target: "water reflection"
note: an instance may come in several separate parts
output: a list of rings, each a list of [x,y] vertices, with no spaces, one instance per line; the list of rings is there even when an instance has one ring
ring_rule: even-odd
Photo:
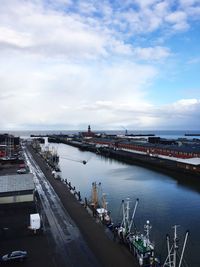
[[[140,199],[135,218],[136,225],[141,231],[146,220],[150,220],[152,227],[151,235],[161,256],[166,255],[166,246],[165,237],[167,233],[172,233],[172,226],[176,224],[181,225],[178,229],[180,236],[188,229],[190,230],[190,235],[185,254],[189,267],[200,267],[200,260],[198,256],[200,235],[199,225],[200,219],[200,186],[192,182],[179,179],[178,181],[171,177],[160,173],[137,166],[130,165],[106,158],[100,156],[89,152],[81,151],[76,148],[61,144],[57,145],[57,150],[60,156],[68,155],[72,158],[85,160],[90,159],[86,165],[76,162],[60,158],[60,164],[63,178],[67,178],[81,193],[82,198],[86,197],[90,199],[91,191],[91,186],[94,181],[102,183],[103,190],[107,195],[108,206],[111,211],[112,216],[115,221],[120,221],[120,208],[122,199],[129,197],[132,201],[131,204],[134,205],[136,198]]]

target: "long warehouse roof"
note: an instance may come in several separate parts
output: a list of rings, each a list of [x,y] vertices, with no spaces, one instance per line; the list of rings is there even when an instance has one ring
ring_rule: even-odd
[[[33,190],[34,188],[33,174],[31,173],[27,173],[29,174],[24,174],[10,175],[0,176],[0,193],[13,192],[20,191]]]

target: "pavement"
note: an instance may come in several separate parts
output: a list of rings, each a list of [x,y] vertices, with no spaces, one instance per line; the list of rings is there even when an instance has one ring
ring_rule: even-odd
[[[36,212],[34,205],[17,205],[10,207],[0,207],[0,257],[10,252],[17,250],[24,250],[28,252],[28,258],[23,262],[13,262],[4,264],[0,260],[0,265],[11,266],[22,265],[25,267],[33,267],[37,266],[56,267],[57,265],[55,261],[56,255],[54,251],[55,245],[54,245],[50,236],[49,230],[47,228],[47,233],[43,233],[35,235],[28,228],[29,224],[29,215]]]
[[[58,196],[55,192],[53,188],[35,161],[30,153],[25,150],[26,159],[30,169],[34,176],[34,180],[37,192],[38,205],[37,205],[40,210],[40,215],[42,218],[44,232],[46,232],[46,226],[50,229],[51,236],[55,244],[56,260],[57,266],[67,266],[71,267],[76,266],[100,267],[100,266],[96,258],[88,247],[84,239],[79,230],[64,207]]]
[[[84,238],[84,242],[81,241],[83,253],[79,253],[81,249],[81,245],[77,248],[73,242],[68,242],[67,246],[71,252],[70,256],[75,259],[71,261],[70,260],[69,265],[63,265],[58,261],[56,261],[56,254],[55,257],[55,262],[52,261],[52,264],[60,267],[64,266],[71,267],[72,265],[75,267],[81,266],[86,267],[94,266],[107,267],[137,267],[138,265],[135,258],[131,254],[128,249],[110,239],[105,233],[105,228],[102,224],[96,223],[96,221],[87,211],[83,206],[70,191],[67,186],[62,181],[58,180],[53,177],[51,169],[47,167],[45,161],[28,145],[28,150],[31,154],[34,159],[37,163],[59,198],[66,212],[70,217],[73,223],[77,226],[81,233],[80,238]],[[95,266],[89,260],[82,259],[85,257],[91,259],[95,262]],[[87,248],[86,253],[84,253],[85,248]],[[56,246],[55,242],[50,241]],[[84,262],[88,262],[88,264],[84,264]],[[47,266],[51,267],[52,265],[46,265]],[[44,265],[37,265],[40,266],[46,266]]]

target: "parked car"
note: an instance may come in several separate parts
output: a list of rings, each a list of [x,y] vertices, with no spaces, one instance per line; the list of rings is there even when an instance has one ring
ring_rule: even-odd
[[[25,168],[21,168],[17,170],[17,173],[20,174],[25,174],[26,173],[26,169]]]
[[[13,251],[3,256],[2,257],[1,259],[3,262],[16,261],[18,260],[21,261],[27,258],[27,252],[25,251]]]

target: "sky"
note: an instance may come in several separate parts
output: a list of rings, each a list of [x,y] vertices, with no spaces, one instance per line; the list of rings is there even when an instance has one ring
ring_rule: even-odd
[[[78,130],[87,129],[87,125],[91,124],[92,130],[120,130],[124,128],[132,130],[200,130],[200,0],[51,0],[1,0],[0,13],[0,130]]]

